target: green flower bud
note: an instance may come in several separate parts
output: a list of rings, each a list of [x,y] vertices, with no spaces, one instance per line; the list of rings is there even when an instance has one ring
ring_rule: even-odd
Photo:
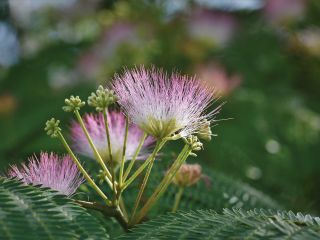
[[[79,96],[74,97],[72,94],[71,97],[69,99],[65,99],[65,104],[66,104],[62,109],[66,112],[72,112],[79,111],[81,107],[83,107],[85,104],[85,102],[82,102],[80,98],[79,97]]]
[[[46,127],[43,129],[48,133],[46,134],[53,138],[58,137],[58,133],[62,130],[61,129],[59,126],[60,122],[59,120],[55,120],[55,118],[52,118],[46,122]]]
[[[199,139],[201,139],[205,141],[211,141],[213,133],[212,135],[212,132],[210,126],[210,121],[209,121],[206,119],[205,119],[202,124],[198,131],[197,135]]]
[[[117,97],[114,92],[113,90],[110,90],[100,85],[95,93],[92,93],[91,96],[88,97],[88,105],[96,108],[96,111],[100,112],[104,110],[106,108],[113,104],[117,101]]]
[[[199,140],[197,136],[191,135],[183,139],[186,144],[189,144],[193,152],[194,151],[199,151],[203,149],[203,145]],[[196,154],[191,152],[190,155],[193,156],[197,156]]]

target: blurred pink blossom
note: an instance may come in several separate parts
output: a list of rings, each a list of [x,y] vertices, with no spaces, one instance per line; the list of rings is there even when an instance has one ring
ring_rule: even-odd
[[[267,0],[264,8],[264,12],[266,19],[270,22],[274,24],[286,24],[296,20],[298,20],[304,17],[306,11],[307,5],[307,0]]]
[[[192,38],[205,41],[215,46],[221,47],[228,43],[233,36],[237,26],[237,22],[234,16],[230,14],[221,12],[211,11],[202,9],[198,9],[192,13],[187,23],[187,30],[189,34]]]
[[[242,80],[241,76],[237,74],[233,75],[229,75],[226,70],[221,64],[215,63],[210,63],[208,64],[199,66],[196,71],[196,75],[203,81],[207,84],[213,86],[220,96],[221,95],[227,95],[229,94],[235,89],[239,86]]]
[[[106,29],[100,38],[95,45],[82,55],[79,59],[77,65],[77,70],[86,78],[95,78],[99,75],[101,70],[107,61],[111,61],[113,57],[120,45],[127,43],[131,45],[138,45],[140,41],[136,32],[135,28],[132,24],[124,22],[117,22],[107,29]]]

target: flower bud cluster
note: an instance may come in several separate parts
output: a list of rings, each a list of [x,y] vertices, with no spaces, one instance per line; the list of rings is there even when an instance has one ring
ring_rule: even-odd
[[[46,122],[46,126],[44,130],[48,133],[46,134],[53,138],[58,137],[58,133],[62,130],[61,129],[59,126],[60,122],[59,120],[55,120],[55,118],[52,118]]]
[[[190,145],[192,151],[199,151],[203,149],[203,145],[200,141],[197,136],[191,135],[189,136],[185,138],[184,137],[184,141],[185,143]],[[194,157],[198,156],[196,154],[191,152],[190,155],[192,156],[196,156]]]
[[[69,99],[65,99],[65,104],[66,104],[62,109],[66,112],[72,112],[79,111],[81,107],[83,107],[85,104],[85,102],[82,102],[80,98],[79,97],[79,96],[74,97],[73,94]]]
[[[100,85],[97,90],[96,93],[92,93],[90,97],[88,99],[88,105],[96,108],[96,111],[100,112],[102,111],[109,106],[113,104],[117,101],[117,97],[114,92],[113,90],[110,90]]]

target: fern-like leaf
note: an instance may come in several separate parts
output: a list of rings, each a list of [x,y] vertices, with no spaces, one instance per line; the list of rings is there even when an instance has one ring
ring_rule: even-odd
[[[181,212],[174,214],[163,215],[155,219],[145,223],[133,229],[131,233],[124,235],[119,238],[123,240],[128,239],[199,239],[203,240],[208,239],[298,239],[320,239],[320,218],[312,217],[309,215],[295,214],[291,212],[277,212],[270,210],[256,209],[247,211],[234,209],[232,210],[226,209],[220,214],[212,210],[202,210],[187,212]]]
[[[15,179],[0,178],[0,239],[50,239],[54,240],[59,239],[108,239],[108,236],[97,220],[84,209],[73,202],[72,200],[58,194],[54,191],[49,189],[26,185]]]

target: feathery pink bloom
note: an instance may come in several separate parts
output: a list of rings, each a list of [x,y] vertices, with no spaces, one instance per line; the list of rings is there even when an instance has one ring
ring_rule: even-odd
[[[15,177],[25,183],[35,185],[40,185],[51,188],[65,195],[70,196],[74,193],[84,180],[76,165],[68,155],[61,157],[53,153],[50,154],[42,152],[40,154],[40,158],[35,157],[30,157],[28,164],[22,164],[21,168],[19,168],[15,165],[11,166],[11,168],[7,174],[11,177]]]
[[[121,75],[116,75],[113,84],[113,88],[119,99],[119,103],[131,119],[136,124],[147,133],[159,139],[169,136],[178,132],[182,137],[195,133],[203,124],[204,119],[211,120],[221,107],[219,107],[207,114],[205,112],[214,97],[214,91],[208,86],[206,86],[195,78],[173,73],[170,75],[161,70],[154,69],[148,70],[143,67],[139,67],[132,70],[127,70]]]
[[[98,114],[87,114],[83,116],[84,123],[91,137],[93,142],[104,161],[109,162],[109,153],[107,141],[105,125],[103,115],[102,113]],[[125,116],[120,112],[113,111],[107,113],[111,143],[112,151],[113,161],[117,163],[121,162],[124,141],[125,133]],[[79,123],[73,121],[71,128],[71,137],[76,151],[83,155],[93,158],[94,154],[82,129]],[[130,124],[128,130],[128,135],[126,149],[126,161],[133,157],[143,135],[143,133],[135,124]],[[138,157],[138,159],[143,159],[146,155],[148,147],[154,142],[154,138],[148,137],[145,141]]]

